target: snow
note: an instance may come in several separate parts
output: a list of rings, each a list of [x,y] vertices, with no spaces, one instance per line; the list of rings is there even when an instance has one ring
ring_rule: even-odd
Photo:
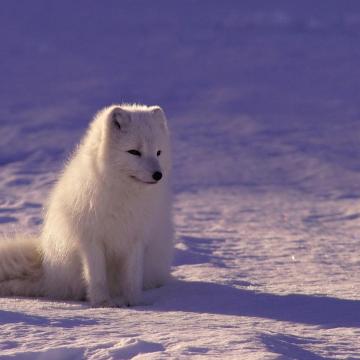
[[[122,309],[92,309],[86,303],[49,301],[45,299],[0,298],[0,358],[39,359],[175,359],[188,358],[255,359],[360,359],[360,278],[359,274],[360,194],[360,108],[359,75],[360,5],[354,1],[276,1],[183,1],[179,2],[111,1],[100,3],[40,0],[35,3],[2,1],[1,21],[0,198],[0,231],[6,234],[23,231],[36,233],[41,225],[43,204],[58,172],[85,130],[90,119],[102,106],[121,101],[162,105],[168,115],[173,136],[175,215],[177,246],[173,269],[174,280],[165,287],[144,292],[144,306]]]

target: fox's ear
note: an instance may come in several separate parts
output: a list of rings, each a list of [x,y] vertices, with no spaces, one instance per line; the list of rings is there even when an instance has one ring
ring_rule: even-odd
[[[118,106],[111,111],[110,118],[114,126],[120,130],[121,131],[126,131],[131,121],[130,113]]]
[[[166,130],[167,130],[167,120],[165,114],[163,110],[160,106],[153,106],[151,111],[155,118],[161,123],[163,128]]]

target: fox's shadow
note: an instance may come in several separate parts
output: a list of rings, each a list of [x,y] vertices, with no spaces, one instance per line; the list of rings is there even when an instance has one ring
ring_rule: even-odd
[[[230,286],[213,283],[196,281],[192,282],[177,280],[160,289],[161,293],[155,304],[156,309],[162,311],[177,311],[254,317],[321,326],[326,328],[345,327],[360,327],[360,301],[335,298],[323,296],[295,294],[281,295],[257,292],[252,290],[241,289]]]

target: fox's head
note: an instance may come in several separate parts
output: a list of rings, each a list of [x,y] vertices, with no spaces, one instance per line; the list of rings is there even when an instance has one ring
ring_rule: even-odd
[[[107,109],[104,115],[106,117],[101,141],[102,145],[102,156],[106,156],[106,167],[111,169],[111,172],[117,174],[143,186],[150,186],[167,180],[170,174],[171,163],[171,159],[167,121],[164,112],[159,106],[127,105],[115,105]]]

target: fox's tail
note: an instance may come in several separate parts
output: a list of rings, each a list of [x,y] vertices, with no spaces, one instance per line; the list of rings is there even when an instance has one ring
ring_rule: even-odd
[[[26,237],[17,237],[12,239],[0,239],[0,296],[42,296],[43,292],[43,281],[42,258],[38,239]]]

